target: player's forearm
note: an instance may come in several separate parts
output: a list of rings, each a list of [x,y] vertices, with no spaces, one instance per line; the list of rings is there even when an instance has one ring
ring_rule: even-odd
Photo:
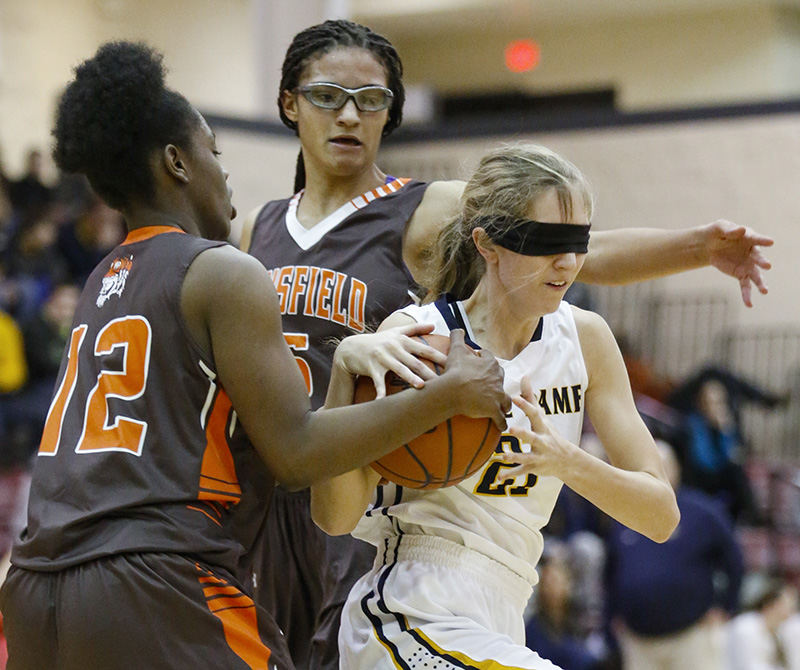
[[[322,480],[311,486],[310,508],[312,519],[319,528],[329,535],[342,535],[351,532],[364,512],[369,500],[369,490],[365,471],[369,466],[365,466],[328,479]],[[332,370],[325,402],[325,409],[352,405],[355,383],[354,377],[337,365],[335,360]]]
[[[337,359],[334,358],[325,401],[325,408],[343,407],[352,404],[354,395],[355,385],[355,377],[337,364]]]
[[[370,467],[366,466],[320,482],[311,486],[311,516],[316,525],[328,535],[343,535],[352,531],[365,511],[378,480],[378,476]]]
[[[426,382],[422,389],[409,389],[369,403],[336,408],[325,408],[316,412],[308,412],[299,424],[288,427],[283,439],[273,448],[287,450],[293,455],[273,464],[272,469],[279,482],[291,489],[299,489],[368,464],[459,412],[451,383],[444,374]]]
[[[608,231],[592,231],[589,248],[585,262],[578,277],[579,281],[594,284],[617,285],[647,280],[705,266],[710,262],[707,249],[708,225],[676,231],[660,229],[630,228]]]
[[[665,542],[677,526],[680,516],[672,487],[650,473],[624,470],[613,466],[579,449],[561,477],[565,484],[617,521],[657,542]]]

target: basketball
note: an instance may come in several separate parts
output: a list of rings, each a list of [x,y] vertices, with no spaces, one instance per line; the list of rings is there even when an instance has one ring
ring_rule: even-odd
[[[374,469],[389,481],[405,487],[419,489],[436,489],[454,485],[478,471],[493,453],[500,439],[500,432],[492,420],[488,418],[473,418],[457,414],[371,464]],[[357,381],[354,399],[356,403],[369,401],[375,398],[376,393],[372,380],[368,377],[362,377]],[[450,341],[448,336],[429,334],[417,337],[431,346],[447,354]],[[409,384],[390,371],[386,378],[386,389],[387,395],[409,388]],[[429,367],[438,373],[442,373],[442,367],[424,359]]]

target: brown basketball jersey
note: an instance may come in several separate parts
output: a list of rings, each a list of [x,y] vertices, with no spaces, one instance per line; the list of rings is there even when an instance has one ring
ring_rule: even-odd
[[[167,227],[152,227],[134,231],[92,272],[82,292],[34,467],[27,526],[11,558],[16,565],[35,570],[57,570],[102,556],[124,552],[175,552],[189,554],[234,571],[247,538],[240,534],[247,507],[266,506],[274,484],[247,440],[229,400],[216,377],[214,363],[203,355],[190,337],[180,311],[180,292],[187,269],[199,253],[225,243],[204,240]]]
[[[402,259],[402,243],[406,225],[423,196],[428,184],[422,182],[390,178],[383,186],[356,197],[309,230],[297,221],[296,211],[302,192],[289,199],[268,202],[259,213],[253,229],[249,253],[260,260],[270,272],[279,296],[284,334],[306,380],[312,405],[315,409],[323,405],[330,375],[332,357],[337,341],[345,336],[376,328],[389,314],[411,302],[415,285]]]

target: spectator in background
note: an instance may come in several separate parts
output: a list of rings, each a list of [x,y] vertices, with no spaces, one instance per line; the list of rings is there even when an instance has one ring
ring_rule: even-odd
[[[603,619],[605,604],[604,568],[606,557],[606,541],[613,519],[567,486],[560,491],[550,521],[544,530],[546,547],[547,538],[555,538],[564,543],[569,553],[572,584],[572,613],[581,636],[585,638],[603,637]],[[586,421],[580,443],[581,449],[603,460],[607,460],[604,449],[590,423]]]
[[[683,436],[683,417],[681,413],[665,403],[674,386],[672,380],[656,371],[651,363],[625,334],[616,336],[630,381],[637,409],[652,435],[673,444],[681,444]]]
[[[575,608],[572,573],[569,561],[569,552],[566,546],[553,541],[550,545],[546,545],[538,567],[539,581],[534,591],[535,606],[533,614],[526,621],[526,645],[565,670],[594,670],[600,667],[600,659],[589,648],[576,624],[577,618]]]
[[[14,228],[14,214],[11,202],[10,193],[10,183],[5,173],[1,159],[0,162],[0,260],[2,260],[10,243]],[[0,273],[0,287],[3,282],[2,273]],[[2,296],[0,296],[0,306],[2,306]]]
[[[616,337],[630,380],[632,391],[636,394],[644,395],[661,403],[665,403],[667,398],[674,387],[672,381],[656,372],[651,362],[644,357],[628,336],[619,333]]]
[[[48,297],[39,313],[23,326],[23,334],[30,377],[29,385],[42,385],[47,385],[48,407],[59,368],[63,352],[71,330],[72,322],[81,288],[71,283],[58,284]]]
[[[4,395],[12,393],[20,389],[27,379],[27,371],[22,334],[14,319],[4,311],[0,310],[0,399]]]
[[[5,265],[8,276],[13,280],[16,287],[17,298],[13,314],[20,322],[25,322],[38,311],[55,286],[68,278],[68,269],[67,264],[57,246],[58,227],[53,218],[45,214],[28,225],[19,227],[6,254]]]
[[[3,165],[0,159],[0,231],[1,231],[10,218],[12,213],[12,207],[9,189],[9,182],[6,176]]]
[[[14,402],[16,433],[16,442],[27,458],[33,454],[44,426],[60,366],[61,359],[71,332],[73,318],[81,290],[77,285],[66,283],[57,285],[45,301],[40,311],[22,326],[29,376],[28,382]]]
[[[54,207],[56,211],[56,218],[60,225],[76,219],[84,213],[97,198],[85,176],[71,173],[61,173],[58,180],[53,189]]]
[[[9,314],[0,310],[0,470],[16,465],[18,461],[11,438],[11,432],[17,418],[19,397],[28,377],[28,373],[22,332],[16,322]]]
[[[17,211],[23,222],[27,222],[39,218],[52,199],[52,189],[45,185],[42,178],[42,153],[37,149],[30,149],[27,155],[26,162],[26,171],[20,179],[9,183],[9,194],[13,208]]]
[[[21,527],[20,509],[18,491],[27,486],[17,456],[9,438],[9,431],[16,394],[24,385],[27,379],[27,369],[22,334],[14,319],[4,312],[0,310],[0,563],[10,548],[15,534]]]
[[[762,390],[725,370],[715,367],[706,367],[691,377],[672,393],[668,401],[671,406],[685,413],[685,441],[683,447],[684,468],[687,483],[723,500],[735,521],[758,524],[762,522],[743,464],[746,448],[741,430],[740,408],[743,401],[755,402],[766,407],[773,407],[783,401],[783,397]]]
[[[682,383],[674,388],[667,398],[667,404],[681,411],[689,412],[695,409],[697,396],[708,381],[715,381],[724,387],[726,394],[725,401],[737,433],[741,434],[741,409],[743,404],[747,402],[766,408],[774,408],[786,402],[788,396],[784,393],[774,393],[761,388],[740,376],[718,366],[709,365],[703,367],[693,374]]]
[[[797,610],[797,589],[778,578],[753,575],[761,582],[758,586],[756,595],[747,611],[740,614],[730,621],[727,627],[728,670],[783,670],[791,667],[780,634],[781,629]]]
[[[742,554],[735,538],[731,522],[719,503],[701,492],[680,485],[680,467],[672,447],[659,439],[658,445],[669,479],[675,489],[681,519],[677,529],[666,543],[659,545],[619,524],[614,524],[608,540],[607,572],[608,576],[607,600],[613,628],[619,644],[625,670],[686,670],[691,669],[722,670],[724,661],[723,620],[737,612],[739,589],[743,572]],[[720,577],[724,577],[725,588],[719,592]]]
[[[72,281],[82,286],[89,274],[108,252],[120,243],[125,238],[125,227],[120,213],[109,207],[100,199],[94,196],[83,211],[60,226],[58,236],[58,249],[66,261]]]
[[[61,360],[71,328],[72,320],[80,291],[76,285],[63,284],[56,287],[48,297],[38,313],[21,326],[21,332],[17,331],[18,345],[14,347],[4,342],[0,342],[0,357],[5,358],[12,351],[22,358],[19,364],[24,372],[22,382],[0,397],[0,467],[27,469],[31,457],[35,451],[45,422]]]

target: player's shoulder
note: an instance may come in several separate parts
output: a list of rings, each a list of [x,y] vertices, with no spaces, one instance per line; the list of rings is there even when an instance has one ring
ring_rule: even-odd
[[[458,204],[465,188],[466,182],[459,180],[441,180],[431,182],[428,184],[422,199],[420,206],[432,209],[446,210],[450,212],[457,210]]]
[[[257,226],[264,220],[272,217],[275,210],[285,210],[291,198],[282,198],[284,199],[271,200],[261,204],[251,210],[242,221],[240,231],[238,248],[243,251],[248,252],[252,244],[254,232]]]
[[[415,280],[422,285],[426,285],[430,282],[432,255],[432,251],[439,233],[444,226],[458,213],[465,182],[457,181],[437,181],[429,183],[420,202],[409,221],[404,241],[404,259]]]
[[[577,307],[573,305],[568,306],[573,317],[582,352],[588,365],[594,360],[603,358],[618,349],[614,335],[603,317],[595,312]]]
[[[428,184],[420,202],[411,220],[411,225],[422,232],[431,228],[438,231],[447,220],[451,218],[458,212],[460,199],[466,182],[453,180],[446,181],[435,181]]]
[[[217,294],[221,293],[241,291],[254,281],[262,281],[267,275],[265,268],[257,259],[229,244],[225,244],[208,248],[197,255],[191,264],[186,277],[186,289],[201,288]]]
[[[598,313],[575,306],[576,305],[568,305],[569,311],[571,313],[579,332],[586,331],[590,334],[598,334],[606,331],[610,332],[608,325],[603,317]]]

